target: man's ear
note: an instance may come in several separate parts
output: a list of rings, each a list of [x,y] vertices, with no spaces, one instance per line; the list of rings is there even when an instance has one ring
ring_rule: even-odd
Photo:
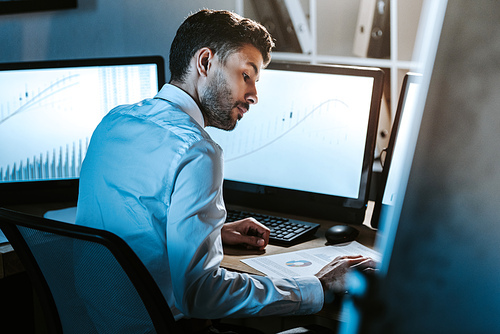
[[[197,71],[200,76],[204,76],[206,77],[209,70],[211,66],[211,63],[214,57],[214,53],[213,52],[210,48],[205,47],[201,49],[196,53],[196,67]]]

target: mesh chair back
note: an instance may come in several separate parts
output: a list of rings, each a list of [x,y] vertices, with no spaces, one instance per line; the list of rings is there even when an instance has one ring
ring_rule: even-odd
[[[60,322],[54,321],[56,329],[68,333],[173,333],[177,331],[172,314],[158,287],[144,265],[126,243],[115,235],[108,232],[31,216],[0,209],[0,226],[24,263],[30,262],[26,267],[33,280],[43,280],[42,284],[35,284],[35,288],[41,289],[48,287],[49,292],[45,303],[49,309],[54,304]]]

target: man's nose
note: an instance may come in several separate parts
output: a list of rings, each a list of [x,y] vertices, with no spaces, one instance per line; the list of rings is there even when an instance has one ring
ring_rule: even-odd
[[[255,86],[253,86],[253,87],[246,95],[246,102],[250,104],[257,104],[258,102],[257,90]]]

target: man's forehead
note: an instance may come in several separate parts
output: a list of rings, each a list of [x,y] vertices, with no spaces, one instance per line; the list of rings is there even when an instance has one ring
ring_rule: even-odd
[[[255,72],[255,74],[259,74],[260,70],[263,66],[263,59],[262,55],[258,49],[251,45],[246,45],[234,53],[239,59],[243,63],[247,66],[252,67]]]

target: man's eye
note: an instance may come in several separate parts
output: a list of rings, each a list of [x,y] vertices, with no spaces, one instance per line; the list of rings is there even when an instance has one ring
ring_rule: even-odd
[[[245,81],[249,79],[250,79],[249,75],[248,75],[245,73],[243,73],[243,76]]]

